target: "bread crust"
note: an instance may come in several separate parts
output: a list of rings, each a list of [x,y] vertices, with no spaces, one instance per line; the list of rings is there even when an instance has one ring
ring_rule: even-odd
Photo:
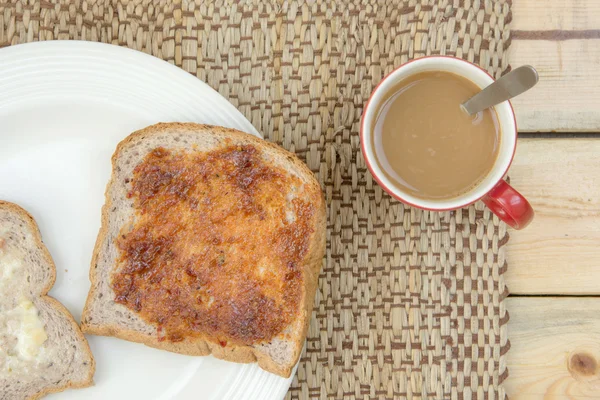
[[[86,333],[105,336],[112,336],[134,342],[142,343],[148,346],[186,355],[201,356],[212,355],[220,359],[241,363],[257,362],[263,370],[285,377],[289,377],[301,354],[310,320],[319,275],[325,250],[326,226],[325,201],[320,185],[306,164],[299,160],[295,154],[289,152],[274,144],[249,134],[228,128],[190,123],[159,123],[135,132],[120,142],[112,158],[113,171],[105,193],[105,203],[102,209],[102,217],[101,226],[94,250],[90,270],[91,287],[82,316],[82,330]],[[161,341],[157,334],[145,334],[119,325],[89,323],[86,317],[91,314],[92,305],[97,295],[95,291],[98,275],[95,270],[101,250],[107,239],[109,231],[109,213],[113,206],[109,194],[110,187],[117,183],[115,169],[119,157],[124,149],[136,142],[155,135],[175,133],[197,134],[200,132],[220,136],[253,145],[260,150],[274,152],[286,158],[293,170],[305,179],[306,190],[310,190],[309,198],[315,207],[312,226],[314,230],[308,250],[303,260],[304,268],[304,290],[301,301],[300,314],[296,317],[301,319],[303,323],[293,334],[293,355],[290,363],[283,365],[277,363],[263,351],[254,347],[229,344],[224,346],[199,338],[186,338],[180,342]]]
[[[82,346],[82,349],[90,359],[91,366],[89,372],[84,380],[80,382],[66,381],[64,385],[56,387],[47,387],[28,399],[33,400],[39,399],[48,394],[60,392],[72,388],[85,388],[93,385],[93,378],[95,371],[95,361],[87,340],[69,311],[58,301],[47,294],[54,285],[56,278],[56,267],[50,254],[43,242],[39,228],[33,217],[25,210],[16,204],[0,200],[0,209],[8,211],[20,217],[27,224],[27,228],[31,231],[35,241],[41,250],[45,261],[50,267],[51,271],[51,275],[42,289],[40,293],[40,301],[49,303],[51,307],[62,313],[68,320]]]

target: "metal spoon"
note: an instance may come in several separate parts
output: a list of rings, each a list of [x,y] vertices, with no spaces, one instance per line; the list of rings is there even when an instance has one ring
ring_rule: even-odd
[[[497,80],[472,97],[461,105],[461,108],[471,115],[500,103],[516,96],[526,91],[534,86],[538,81],[538,75],[536,70],[532,66],[526,65],[515,69]]]

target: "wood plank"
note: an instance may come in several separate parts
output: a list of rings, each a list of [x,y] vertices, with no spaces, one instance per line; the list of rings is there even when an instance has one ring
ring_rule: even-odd
[[[600,71],[597,67],[600,58],[600,2],[593,0],[550,0],[546,1],[532,0],[513,1],[512,43],[509,54],[512,67],[529,64],[537,68],[540,74],[540,81],[534,89],[514,99],[513,103],[516,111],[519,130],[523,132],[585,132],[600,131],[600,115],[597,111],[600,107]]]
[[[521,139],[518,144],[517,154],[509,173],[513,186],[529,199],[537,214],[532,224],[522,231],[511,231],[507,249],[508,269],[505,278],[510,292],[514,294],[600,294],[600,156],[600,140],[588,139]]]
[[[600,62],[600,40],[541,41],[513,40],[509,56],[512,67],[528,64],[537,68],[541,80],[533,89],[513,99],[519,132],[567,132],[572,131],[583,132],[600,130],[600,70],[597,66]]]
[[[507,361],[509,376],[504,383],[505,390],[511,400],[552,399],[598,399],[600,395],[600,317],[600,298],[512,298],[505,300],[510,316],[508,329],[511,347],[507,355]]]
[[[512,30],[592,30],[600,28],[598,18],[600,15],[600,3],[596,0],[514,0],[511,8],[513,15]]]

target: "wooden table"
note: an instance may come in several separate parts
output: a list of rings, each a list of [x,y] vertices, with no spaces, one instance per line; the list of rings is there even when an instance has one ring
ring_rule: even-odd
[[[524,231],[512,231],[507,251],[509,266],[506,281],[512,295],[506,302],[510,314],[509,333],[511,348],[508,354],[509,379],[504,383],[510,399],[600,399],[600,139],[594,134],[600,131],[600,0],[514,0],[513,5],[512,43],[510,59],[513,66],[528,64],[535,66],[540,74],[540,83],[532,90],[514,101],[520,133],[519,147],[511,173],[511,181],[532,203],[537,213],[534,223]]]

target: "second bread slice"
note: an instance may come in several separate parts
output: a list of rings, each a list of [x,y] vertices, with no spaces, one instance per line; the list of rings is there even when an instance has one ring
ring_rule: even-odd
[[[90,387],[95,369],[95,363],[86,339],[65,307],[46,294],[54,284],[56,271],[53,261],[43,243],[36,223],[27,212],[15,204],[0,201],[0,400],[14,400],[37,399],[49,393],[59,392],[69,388]]]

